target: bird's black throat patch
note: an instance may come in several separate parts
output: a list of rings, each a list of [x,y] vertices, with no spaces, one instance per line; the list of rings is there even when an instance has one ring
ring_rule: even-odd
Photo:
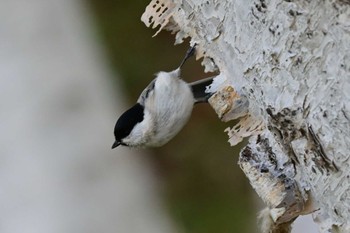
[[[114,131],[114,133],[116,141],[121,142],[122,139],[128,136],[136,124],[140,122],[144,119],[144,106],[138,103],[135,104],[135,105],[122,114],[116,123]]]

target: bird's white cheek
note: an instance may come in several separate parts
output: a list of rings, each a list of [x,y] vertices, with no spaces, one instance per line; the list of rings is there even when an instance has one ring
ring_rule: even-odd
[[[152,138],[154,129],[153,128],[154,123],[151,119],[150,114],[145,112],[144,119],[143,121],[135,125],[134,129],[130,132],[129,136],[123,139],[123,142],[130,146],[137,147],[141,147],[143,146]]]

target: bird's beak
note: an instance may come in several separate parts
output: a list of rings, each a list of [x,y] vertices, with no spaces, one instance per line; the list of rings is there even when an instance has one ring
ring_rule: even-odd
[[[119,146],[121,143],[117,141],[115,141],[112,146],[111,149],[113,149]]]

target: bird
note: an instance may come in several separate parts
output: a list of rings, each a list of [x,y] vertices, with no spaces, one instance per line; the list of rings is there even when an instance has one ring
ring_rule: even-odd
[[[194,105],[198,103],[206,103],[212,94],[206,92],[206,87],[212,83],[213,78],[207,78],[191,83],[186,83],[180,76],[182,67],[185,63],[195,52],[196,44],[188,49],[185,56],[177,69],[169,72],[160,71],[147,87],[143,90],[136,103],[122,114],[116,122],[114,130],[115,141],[112,146],[113,149],[121,145],[123,146],[140,148],[157,147],[162,146],[171,140],[182,129],[189,119]]]

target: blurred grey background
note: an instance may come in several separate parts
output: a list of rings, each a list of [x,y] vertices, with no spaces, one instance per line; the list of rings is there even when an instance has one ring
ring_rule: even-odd
[[[0,163],[0,233],[105,232],[129,233],[138,232],[162,233],[175,232],[195,233],[218,232],[252,232],[255,228],[255,195],[236,164],[239,150],[230,149],[224,129],[230,125],[221,123],[209,106],[202,105],[195,108],[190,122],[173,141],[161,148],[152,150],[133,150],[125,148],[110,149],[113,139],[113,129],[117,117],[137,99],[138,95],[159,70],[169,71],[177,67],[188,47],[188,41],[178,46],[173,46],[174,36],[164,32],[152,39],[155,30],[147,29],[139,19],[149,1],[75,0],[2,0],[0,10],[0,107],[1,130]],[[200,62],[193,59],[186,66],[182,76],[186,80],[191,81],[210,76],[203,73]]]
[[[83,2],[45,0],[15,1],[1,1],[0,14],[0,75],[1,79],[0,92],[1,119],[0,174],[0,233],[99,232],[177,232],[165,209],[161,204],[155,176],[150,168],[151,163],[143,151],[133,151],[123,148],[111,152],[112,135],[115,118],[125,106],[125,98],[118,85],[117,74],[110,72],[102,47],[96,43],[96,36],[93,32],[91,18]]]

